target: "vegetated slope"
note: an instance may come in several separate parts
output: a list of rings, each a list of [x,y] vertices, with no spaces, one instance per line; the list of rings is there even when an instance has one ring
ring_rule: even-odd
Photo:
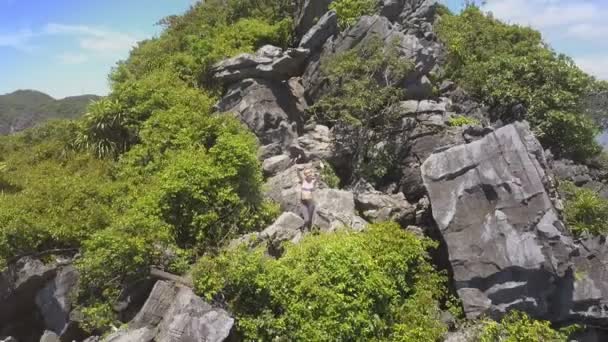
[[[440,272],[430,256],[439,243],[414,232],[433,232],[431,209],[420,173],[421,163],[440,146],[467,143],[503,124],[528,117],[547,147],[560,155],[586,160],[599,152],[592,138],[598,128],[578,111],[580,98],[597,84],[569,61],[543,46],[538,32],[504,24],[472,8],[457,16],[429,1],[385,1],[387,7],[377,8],[375,0],[306,1],[296,9],[289,0],[210,0],[196,3],[186,14],[163,19],[164,32],[157,38],[141,42],[110,74],[112,93],[91,105],[85,118],[52,122],[0,140],[0,265],[14,268],[20,256],[42,254],[47,262],[59,254],[71,260],[79,273],[79,287],[66,315],[64,325],[76,326],[88,335],[104,333],[129,320],[142,304],[135,297],[145,290],[152,266],[177,274],[192,274],[198,295],[231,311],[235,318],[234,336],[247,340],[358,340],[434,341],[442,339],[449,326],[440,317],[454,307],[447,288],[449,272]],[[352,186],[351,190],[324,189],[323,215],[316,221],[329,231],[348,219],[386,220],[398,217],[401,224],[379,222],[362,233],[349,230],[298,239],[299,226],[290,231],[277,219],[281,234],[265,234],[301,244],[285,244],[282,259],[270,258],[264,237],[256,249],[246,246],[281,213],[278,205],[265,199],[261,157],[266,176],[276,175],[276,193],[298,196],[293,179],[298,167],[289,163],[296,156],[301,162],[318,159],[335,168],[341,178],[330,183]],[[564,340],[565,335],[516,313],[501,325],[484,322],[486,340],[525,337],[532,340]],[[40,317],[34,303],[37,289],[16,310],[5,309],[2,334],[20,330],[10,324]],[[299,46],[293,32],[305,32],[317,21],[324,27],[308,36],[309,56]],[[586,202],[570,211],[582,217]],[[215,108],[228,108],[234,115],[217,113]],[[239,240],[246,243],[237,249],[226,248]],[[32,325],[29,334],[41,333],[42,327]],[[219,66],[215,63],[248,52]],[[442,26],[433,28],[440,13]],[[551,139],[557,131],[564,140]],[[459,170],[444,178],[461,176]],[[382,41],[390,36],[402,41]],[[302,17],[311,19],[307,28]]]
[[[94,95],[86,95],[67,97],[63,99],[57,100],[43,93],[32,90],[19,90],[9,94],[0,95],[0,134],[4,135],[17,132],[32,127],[37,124],[50,119],[73,119],[82,116],[85,112],[87,107],[91,102],[99,99],[101,97]]]

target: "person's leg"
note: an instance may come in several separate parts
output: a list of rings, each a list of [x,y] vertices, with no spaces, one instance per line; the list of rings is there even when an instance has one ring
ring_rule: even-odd
[[[308,227],[308,223],[310,215],[309,210],[308,202],[303,200],[301,203],[301,207],[302,217],[305,222],[304,227]]]
[[[312,201],[310,201],[309,204],[309,210],[308,208],[309,216],[309,221],[308,226],[310,230],[312,228],[313,220],[316,208],[315,203]]]

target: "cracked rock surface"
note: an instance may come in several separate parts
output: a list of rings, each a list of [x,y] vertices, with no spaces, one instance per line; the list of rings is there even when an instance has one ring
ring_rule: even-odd
[[[430,197],[433,215],[442,236],[446,242],[456,290],[463,302],[466,315],[471,319],[484,314],[497,318],[510,310],[522,310],[534,316],[555,321],[570,321],[602,323],[607,316],[601,298],[606,298],[606,271],[599,268],[607,258],[605,241],[590,241],[581,245],[574,242],[562,223],[551,196],[551,176],[548,172],[545,157],[541,147],[530,131],[527,123],[515,123],[499,129],[472,143],[459,145],[431,155],[421,166],[422,177]]]

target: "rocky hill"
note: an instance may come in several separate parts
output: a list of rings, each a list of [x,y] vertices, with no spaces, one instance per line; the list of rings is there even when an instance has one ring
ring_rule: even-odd
[[[43,93],[31,90],[21,90],[8,94],[0,95],[0,134],[5,135],[21,131],[49,119],[72,119],[82,116],[86,110],[87,105],[91,102],[99,99],[100,97],[93,95],[87,95],[68,97],[63,99],[57,100]]]
[[[365,341],[605,341],[608,337],[608,242],[608,164],[594,138],[604,114],[600,109],[592,116],[580,110],[589,94],[601,86],[564,57],[546,48],[537,31],[501,23],[472,6],[455,15],[434,0],[391,0],[217,1],[198,2],[185,15],[164,19],[165,31],[159,38],[141,43],[112,73],[112,94],[93,105],[79,123],[57,122],[0,140],[0,268],[0,334],[7,341]],[[310,226],[302,209],[302,171],[309,169],[317,178]]]

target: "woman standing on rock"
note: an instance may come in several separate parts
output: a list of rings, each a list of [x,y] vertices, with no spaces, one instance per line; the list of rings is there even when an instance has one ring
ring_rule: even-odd
[[[303,172],[298,171],[298,175],[300,179],[301,185],[301,193],[302,215],[305,221],[305,225],[308,229],[312,229],[312,223],[316,207],[313,196],[314,191],[317,185],[318,177],[314,172],[313,168],[307,167],[309,168],[305,168]],[[321,161],[320,166],[322,170],[325,167]]]

